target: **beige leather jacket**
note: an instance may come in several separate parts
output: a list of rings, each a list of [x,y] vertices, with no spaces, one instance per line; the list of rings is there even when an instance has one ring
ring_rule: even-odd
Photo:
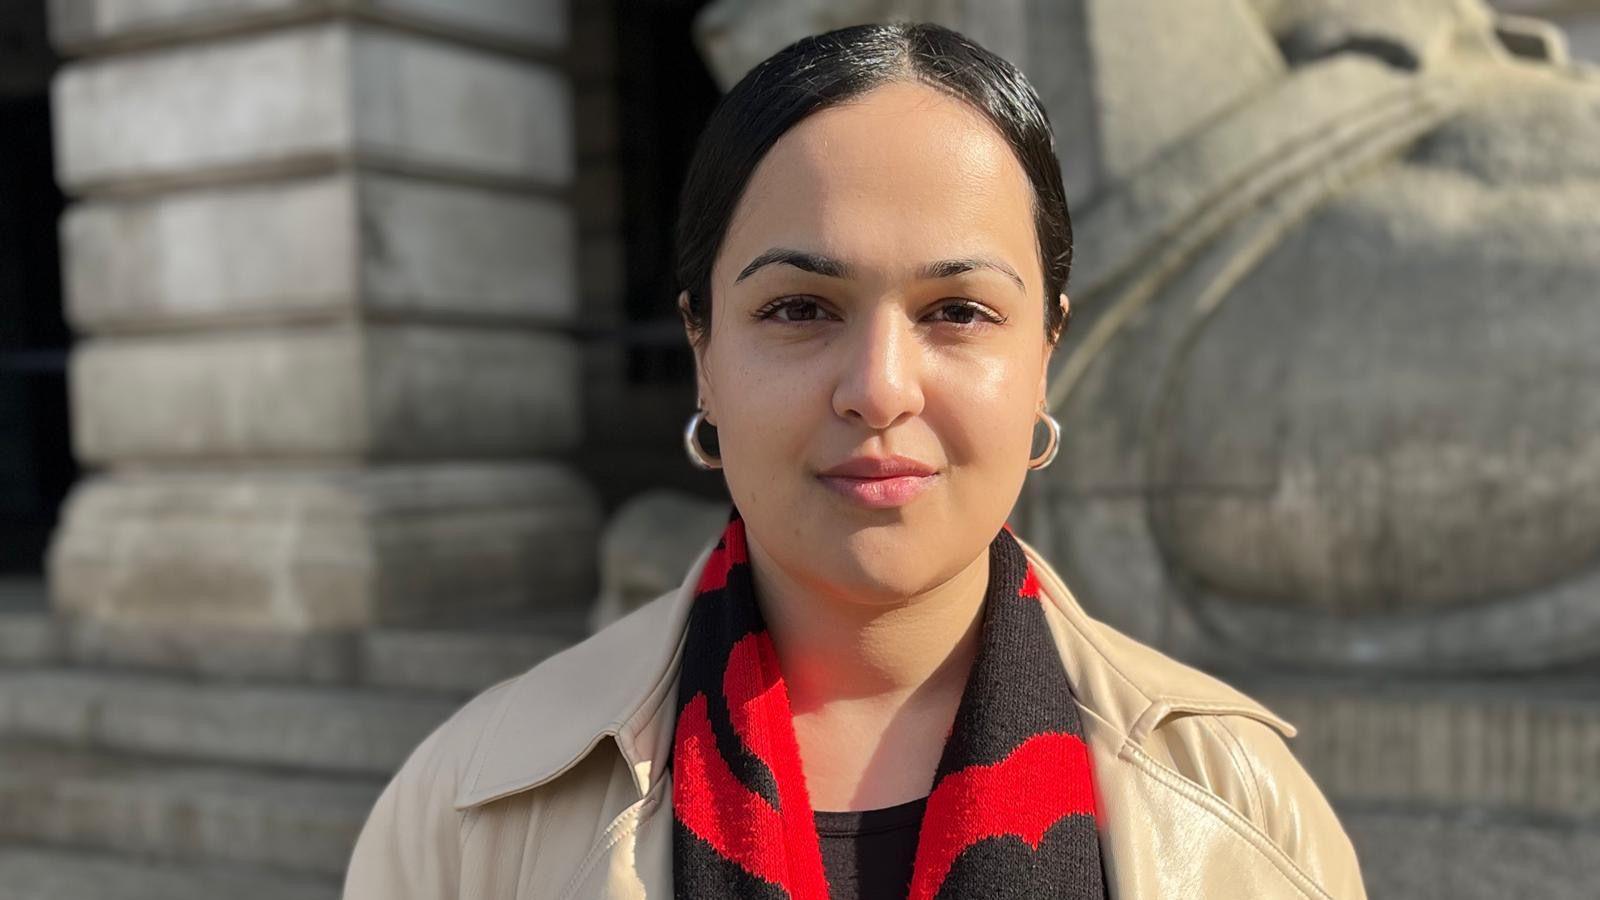
[[[662,765],[671,744],[682,637],[694,585],[711,549],[708,543],[680,586],[583,642],[478,695],[423,741],[380,795],[354,849],[344,888],[345,900],[564,900],[672,898],[670,771]],[[1114,898],[1365,898],[1356,855],[1338,819],[1284,742],[1296,728],[1242,693],[1088,617],[1052,569],[1024,542],[1023,546],[1040,577],[1047,619],[1080,705],[1097,789],[1109,894]]]

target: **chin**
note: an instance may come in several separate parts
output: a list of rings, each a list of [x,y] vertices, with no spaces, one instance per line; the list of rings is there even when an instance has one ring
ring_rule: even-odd
[[[761,540],[763,548],[793,577],[811,582],[816,588],[836,592],[862,603],[890,606],[935,586],[951,574],[942,570],[948,563],[933,548],[943,543],[935,536],[943,525],[937,515],[929,522],[926,516],[912,515],[919,504],[887,509],[872,509],[853,506],[821,487],[819,497],[805,497],[805,501],[778,505],[779,513],[770,520],[758,510],[756,514],[763,522],[752,523],[750,511],[745,512],[747,525],[761,535],[774,535],[780,546]]]
[[[917,541],[908,528],[868,527],[838,536],[839,544],[818,554],[816,561],[828,568],[822,575],[858,602],[886,605],[899,603],[940,583],[947,575],[941,571],[942,561],[928,559],[926,541]]]

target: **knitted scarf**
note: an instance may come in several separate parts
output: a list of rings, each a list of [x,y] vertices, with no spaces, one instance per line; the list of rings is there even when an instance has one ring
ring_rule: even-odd
[[[992,539],[980,642],[927,797],[914,860],[908,900],[999,898],[1102,898],[1104,891],[1090,763],[1076,704],[1042,610],[1035,573],[1007,524]],[[743,520],[735,507],[701,574],[687,624],[671,758],[675,897],[702,900],[827,900],[828,888],[783,676],[754,593]]]

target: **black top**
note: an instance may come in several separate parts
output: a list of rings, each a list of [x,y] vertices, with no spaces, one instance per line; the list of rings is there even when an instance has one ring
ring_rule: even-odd
[[[908,893],[919,829],[926,801],[926,797],[889,807],[858,811],[813,811],[830,893],[830,900],[879,900],[883,898],[904,898]]]

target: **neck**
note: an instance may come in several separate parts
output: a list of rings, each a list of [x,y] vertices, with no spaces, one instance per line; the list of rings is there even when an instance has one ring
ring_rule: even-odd
[[[859,596],[806,581],[785,570],[747,535],[747,543],[758,600],[777,654],[792,709],[796,715],[846,702],[897,703],[913,696],[959,696],[976,652],[989,571],[988,548],[946,581],[912,596],[864,599]]]

